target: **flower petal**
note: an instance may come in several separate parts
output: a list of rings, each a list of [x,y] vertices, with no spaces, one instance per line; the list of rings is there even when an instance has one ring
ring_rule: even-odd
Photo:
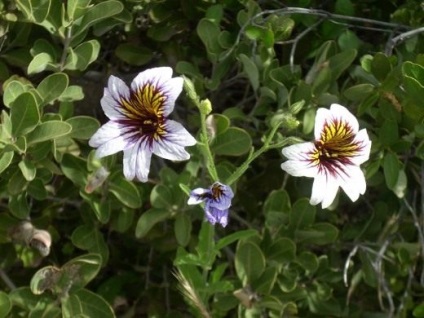
[[[365,162],[369,159],[370,152],[372,143],[368,136],[366,129],[361,129],[355,137],[354,141],[353,142],[358,145],[361,149],[360,150],[356,155],[351,158],[352,163],[359,165]]]
[[[316,177],[313,183],[312,193],[310,201],[310,204],[315,205],[322,203],[323,210],[332,204],[336,196],[339,186],[337,179],[326,173],[319,173]]]
[[[366,183],[364,175],[360,167],[356,166],[351,166],[348,170],[349,177],[339,179],[339,183],[341,187],[349,198],[354,202],[358,199],[360,195],[365,193],[366,189]]]
[[[315,119],[315,125],[314,132],[315,140],[320,140],[322,131],[325,125],[331,124],[332,122],[337,121],[347,123],[352,130],[352,133],[355,134],[359,131],[359,124],[355,116],[345,107],[341,105],[337,104],[331,104],[330,109],[320,108],[317,111]]]
[[[201,196],[205,194],[205,193],[209,193],[210,191],[209,189],[197,188],[193,190],[192,190],[190,194],[190,196],[187,203],[189,205],[193,205],[198,204],[204,201],[205,199],[205,198]]]
[[[292,176],[297,176],[314,177],[318,174],[318,169],[317,165],[313,161],[312,155],[315,151],[315,147],[314,144],[310,142],[306,142],[289,146],[282,149],[283,155],[289,159],[285,162],[281,164],[281,168]]]
[[[190,158],[190,154],[183,148],[186,146],[190,146],[196,144],[196,141],[181,124],[172,120],[168,120],[165,126],[166,134],[161,138],[156,141],[152,143],[152,152],[161,157],[166,159],[179,161],[183,160],[187,160]]]
[[[129,141],[122,134],[122,128],[120,124],[112,121],[109,121],[98,129],[96,133],[90,138],[89,143],[90,147],[98,148],[96,151],[96,156],[99,158],[107,156],[118,152],[125,149],[129,146]]]
[[[136,179],[143,182],[147,182],[150,169],[151,156],[151,152],[148,146],[143,142],[139,142],[131,148],[124,151],[123,166],[124,164],[124,175],[127,180],[131,180]]]
[[[221,224],[221,226],[225,227],[228,223],[228,209],[221,210],[216,208],[211,207],[206,204],[205,207],[205,215],[207,220],[213,225],[217,223]]]
[[[231,187],[228,186],[219,182],[216,182],[211,186],[210,191],[213,195],[214,191],[214,188],[218,186],[220,194],[216,198],[210,199],[208,203],[210,207],[212,207],[221,210],[228,209],[231,205],[232,198],[234,197],[234,194],[231,188]]]
[[[166,96],[162,111],[164,116],[167,116],[173,111],[175,102],[177,98],[180,94],[182,90],[183,86],[183,78],[180,77],[172,78],[172,68],[168,67],[159,67],[146,70],[138,74],[134,79],[131,85],[131,89],[136,92],[139,88],[149,84],[154,85],[160,92]]]
[[[167,132],[165,136],[165,139],[173,143],[183,147],[195,145],[197,141],[181,124],[173,120],[168,119],[165,125],[165,129]]]
[[[109,119],[115,119],[124,117],[119,111],[120,107],[120,101],[123,99],[128,99],[130,94],[129,89],[125,83],[120,79],[112,75],[109,78],[108,82],[108,86],[104,90],[104,95],[101,100],[101,105],[104,112]]]

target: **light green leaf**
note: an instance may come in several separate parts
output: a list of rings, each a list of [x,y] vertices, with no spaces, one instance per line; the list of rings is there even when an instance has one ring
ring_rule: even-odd
[[[252,145],[252,141],[250,135],[244,130],[240,128],[231,127],[221,134],[217,135],[214,139],[211,144],[211,148],[213,152],[217,155],[239,156],[244,154],[248,152]]]
[[[133,183],[128,181],[122,177],[116,177],[110,179],[109,186],[109,190],[120,202],[129,207],[135,209],[139,208],[142,204],[141,197],[140,193],[137,187]]]
[[[72,130],[69,137],[79,139],[85,140],[91,138],[92,136],[97,130],[100,126],[99,122],[95,118],[87,116],[76,116],[66,120],[66,123],[71,124]]]
[[[25,92],[18,96],[12,104],[10,108],[11,108],[10,115],[12,126],[12,135],[15,137],[26,134],[34,129],[37,125],[40,119],[40,115],[38,109],[36,99],[33,94],[29,92]]]
[[[252,242],[245,242],[238,245],[236,252],[235,259],[235,267],[237,275],[242,282],[244,286],[250,283],[258,278],[263,272],[265,268],[265,258],[263,254],[258,245]]]
[[[79,157],[74,156],[69,154],[64,154],[61,163],[61,169],[64,175],[69,179],[83,189],[87,183],[87,177],[88,173],[87,168],[87,164],[85,160]]]
[[[10,211],[13,216],[19,219],[24,220],[28,218],[30,212],[28,203],[25,194],[18,194],[20,195],[16,195],[10,196],[8,206]],[[23,188],[19,189],[22,191]]]
[[[152,208],[144,212],[143,213],[140,217],[138,221],[136,226],[135,235],[137,238],[141,238],[147,235],[147,234],[153,227],[153,226],[162,221],[170,217],[171,216],[171,212],[169,210]]]
[[[11,80],[13,81],[8,82],[6,86],[4,88],[3,103],[8,107],[15,101],[18,96],[27,91],[28,91],[31,86],[25,84],[20,81],[16,80]]]
[[[69,70],[75,70],[84,71],[92,62],[96,60],[100,50],[100,43],[96,40],[91,40],[82,43],[72,50],[69,54],[66,61],[65,68]]]
[[[39,125],[28,135],[27,140],[29,146],[36,143],[40,143],[45,141],[59,138],[67,135],[72,131],[72,126],[68,123],[62,121],[56,120],[52,120],[50,121],[44,122]]]
[[[33,162],[25,158],[18,164],[18,165],[24,177],[27,181],[32,181],[35,177],[37,169],[36,168]]]
[[[37,200],[42,201],[46,199],[47,197],[47,191],[42,180],[38,178],[36,178],[28,184],[27,191],[28,195]]]
[[[69,21],[73,21],[78,19],[79,18],[88,10],[91,0],[68,0],[67,3],[67,14]]]
[[[12,161],[14,156],[14,152],[12,151],[8,151],[4,153],[3,153],[0,158],[0,174],[9,167],[9,166]]]
[[[43,22],[46,18],[48,16],[51,4],[51,0],[17,0],[16,3],[19,8],[24,14],[28,19],[36,22],[39,23]]]
[[[68,76],[64,73],[54,73],[44,78],[37,87],[37,90],[43,100],[42,106],[49,104],[54,101],[58,99],[64,92],[68,86],[69,82]]]
[[[287,238],[277,238],[268,248],[267,246],[266,251],[267,261],[274,261],[278,264],[283,264],[288,263],[294,260],[296,253],[296,245],[291,239]]]
[[[34,56],[28,66],[27,71],[28,74],[34,74],[39,73],[47,69],[47,67],[53,63],[54,61],[52,57],[47,53],[43,52]]]
[[[113,0],[103,1],[89,8],[81,18],[80,22],[74,24],[74,28],[72,34],[74,39],[76,38],[90,27],[95,24],[103,20],[118,14],[124,9],[124,5],[119,1]]]
[[[84,98],[84,93],[81,86],[73,85],[69,85],[63,93],[58,99],[59,101],[64,102],[71,102],[81,100]]]

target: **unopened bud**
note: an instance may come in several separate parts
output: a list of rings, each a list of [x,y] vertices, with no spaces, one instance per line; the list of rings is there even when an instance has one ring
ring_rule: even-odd
[[[199,106],[201,114],[206,115],[208,115],[212,110],[212,105],[209,99],[205,99],[201,101]]]
[[[49,255],[52,241],[50,233],[44,230],[41,230],[35,229],[32,238],[29,243],[29,245],[33,248],[37,249],[42,256],[45,257],[45,256]]]

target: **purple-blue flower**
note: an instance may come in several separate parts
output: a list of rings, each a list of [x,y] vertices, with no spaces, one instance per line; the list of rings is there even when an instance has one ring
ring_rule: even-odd
[[[191,191],[190,196],[187,203],[190,205],[198,204],[204,202],[205,202],[204,208],[205,212],[206,219],[213,225],[217,223],[221,224],[224,228],[228,223],[228,212],[231,205],[231,201],[234,196],[232,189],[228,186],[219,182],[215,182],[212,186],[207,189],[201,188],[197,188]]]

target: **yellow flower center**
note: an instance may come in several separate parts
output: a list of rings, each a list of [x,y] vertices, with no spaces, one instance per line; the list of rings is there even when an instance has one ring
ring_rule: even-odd
[[[122,120],[124,124],[129,126],[136,130],[140,135],[156,140],[166,134],[165,123],[166,118],[163,115],[164,107],[167,97],[165,93],[158,86],[151,83],[148,83],[134,91],[131,91],[128,99],[123,98],[119,101],[122,107],[121,110],[126,119]]]
[[[331,164],[338,166],[340,163],[345,164],[351,163],[350,158],[354,157],[359,151],[361,147],[354,140],[355,136],[351,127],[348,123],[337,120],[333,120],[333,121],[325,123],[320,135],[320,139],[315,141],[315,151],[311,154],[313,163],[323,165],[327,167]]]

